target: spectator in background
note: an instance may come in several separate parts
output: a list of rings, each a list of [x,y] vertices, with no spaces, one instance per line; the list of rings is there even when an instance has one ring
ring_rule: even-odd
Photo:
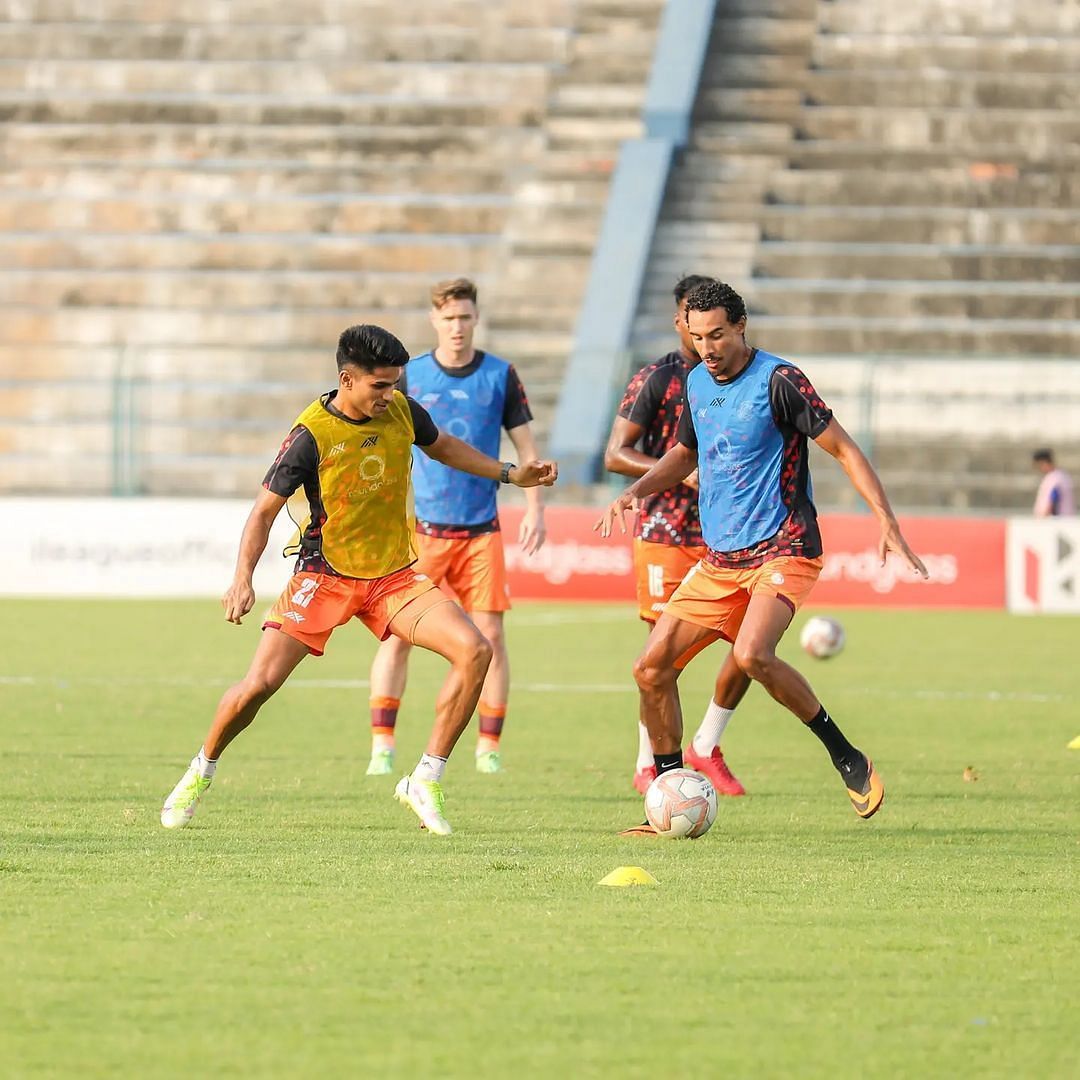
[[[1042,475],[1034,505],[1033,512],[1036,517],[1071,516],[1076,513],[1076,505],[1072,480],[1066,472],[1055,465],[1052,452],[1048,449],[1039,449],[1033,455],[1033,465]]]

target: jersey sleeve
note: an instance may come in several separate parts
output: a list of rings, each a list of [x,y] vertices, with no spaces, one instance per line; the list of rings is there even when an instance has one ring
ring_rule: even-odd
[[[698,448],[698,437],[692,421],[691,409],[684,407],[681,412],[679,419],[677,433],[677,439],[680,444],[696,452]]]
[[[774,418],[779,423],[787,424],[809,438],[815,439],[822,434],[832,419],[833,413],[819,396],[807,377],[800,369],[790,365],[776,367],[770,379],[770,402]]]
[[[507,377],[506,395],[502,419],[502,425],[508,431],[531,421],[533,418],[524,387],[514,367],[510,366]]]
[[[318,472],[318,449],[314,438],[309,430],[302,425],[296,425],[283,442],[274,461],[263,480],[263,487],[274,494],[287,498],[308,481],[316,479]]]
[[[440,432],[427,410],[412,398],[406,395],[414,430],[413,443],[422,447],[431,445],[438,439]]]
[[[618,410],[618,415],[643,428],[649,428],[656,416],[662,400],[665,387],[665,379],[655,377],[661,373],[656,368],[643,368],[630,381]]]

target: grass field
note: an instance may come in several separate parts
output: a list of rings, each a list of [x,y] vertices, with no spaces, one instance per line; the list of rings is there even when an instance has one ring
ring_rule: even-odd
[[[0,787],[0,1072],[3,1076],[334,1076],[573,1077],[1076,1076],[1080,967],[1077,857],[1080,838],[1080,754],[1064,748],[1080,728],[1075,692],[1080,620],[1018,619],[999,614],[846,612],[849,647],[836,661],[799,663],[852,740],[872,752],[889,788],[884,810],[870,823],[858,821],[819,743],[755,688],[734,718],[724,745],[751,797],[722,801],[716,826],[698,843],[630,841],[613,834],[642,816],[630,784],[637,703],[628,668],[644,634],[626,608],[518,606],[510,630],[517,685],[504,742],[506,772],[490,778],[472,772],[470,733],[446,776],[453,838],[430,838],[390,798],[393,780],[367,780],[366,672],[374,646],[358,623],[339,632],[323,660],[309,660],[228,754],[192,828],[170,834],[158,826],[159,804],[197,748],[220,690],[242,672],[259,631],[225,626],[213,602],[41,602],[5,601],[0,677],[3,772]],[[425,740],[440,662],[417,656],[398,735],[401,763],[411,765]],[[706,699],[715,659],[707,653],[684,676],[684,701],[695,720]],[[661,883],[650,889],[601,889],[596,881],[620,864],[644,865]]]

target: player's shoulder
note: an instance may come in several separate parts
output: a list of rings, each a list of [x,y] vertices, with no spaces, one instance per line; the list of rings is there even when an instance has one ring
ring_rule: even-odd
[[[477,368],[498,371],[507,371],[514,366],[510,361],[487,350],[477,350],[480,354],[480,363]]]

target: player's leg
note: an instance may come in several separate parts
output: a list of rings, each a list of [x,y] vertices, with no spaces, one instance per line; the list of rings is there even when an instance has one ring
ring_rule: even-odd
[[[505,638],[503,611],[470,611],[470,618],[492,647],[492,657],[479,699],[479,730],[475,752],[476,768],[483,773],[495,773],[501,770],[500,741],[507,711],[510,681],[510,667]]]
[[[394,766],[396,720],[407,681],[410,644],[394,635],[380,644],[372,663],[370,674],[371,757],[366,772],[368,776],[392,774]]]
[[[233,739],[253,721],[260,708],[280,687],[299,663],[310,651],[308,645],[276,629],[269,628],[264,631],[248,671],[242,680],[228,689],[218,704],[212,724],[203,745],[179,782],[166,799],[161,812],[161,822],[167,828],[184,827],[192,820],[199,801],[210,785],[220,756]]]
[[[736,663],[732,651],[728,650],[717,676],[712,697],[696,733],[686,746],[684,754],[685,765],[707,775],[719,794],[735,797],[745,795],[745,788],[729,769],[720,745],[724,731],[734,712],[749,687],[751,680]]]
[[[389,630],[414,644],[437,653],[450,662],[450,668],[436,701],[435,718],[427,748],[413,772],[401,780],[395,790],[395,798],[415,811],[424,827],[439,835],[450,834],[451,828],[445,817],[441,782],[447,760],[476,707],[492,655],[491,646],[464,612],[444,595],[433,590],[401,609],[389,624]]]
[[[823,743],[846,786],[852,804],[860,818],[869,818],[879,809],[884,797],[884,786],[869,757],[850,743],[829,715],[806,679],[794,668],[776,655],[776,648],[799,605],[808,593],[817,575],[800,575],[798,560],[782,560],[789,564],[784,571],[788,594],[779,594],[771,587],[757,587],[752,593],[736,637],[732,652],[737,664],[748,676],[761,684],[771,696],[801,720]]]
[[[407,684],[408,662],[411,649],[409,642],[392,635],[380,644],[371,667],[369,700],[371,735],[371,755],[366,772],[368,776],[391,775],[394,770],[396,727],[398,714]],[[418,533],[415,538],[418,559],[412,568],[438,585],[444,580],[452,548],[448,541]]]
[[[454,556],[447,568],[447,583],[459,598],[463,607],[492,647],[492,657],[479,700],[479,730],[475,754],[476,769],[484,774],[501,771],[500,741],[507,713],[510,682],[510,666],[504,631],[504,614],[510,607],[502,533],[488,533],[457,542]]]

